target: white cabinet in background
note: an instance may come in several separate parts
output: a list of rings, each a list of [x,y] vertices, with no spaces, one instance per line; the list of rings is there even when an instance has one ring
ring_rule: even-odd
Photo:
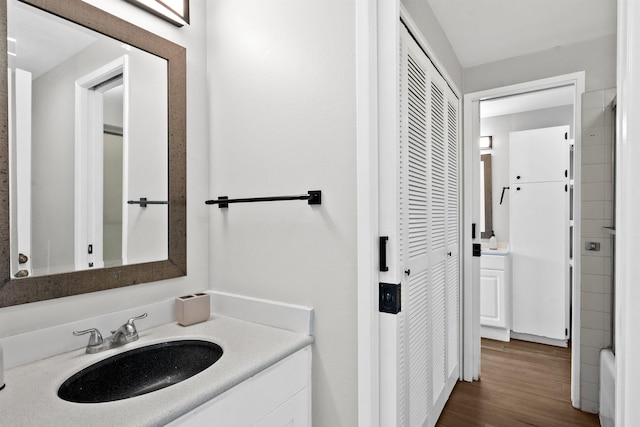
[[[510,289],[508,280],[509,274],[509,262],[508,255],[485,255],[483,254],[481,258],[481,276],[480,287],[481,305],[480,309],[481,319],[481,337],[504,341],[510,341]]]
[[[222,427],[311,427],[311,348],[307,347],[239,384],[174,421],[168,425],[176,427],[203,427],[207,426]]]

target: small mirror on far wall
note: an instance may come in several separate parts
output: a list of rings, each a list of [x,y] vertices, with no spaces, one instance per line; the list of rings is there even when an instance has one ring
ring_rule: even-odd
[[[481,136],[479,142],[481,153],[481,202],[480,210],[481,214],[480,225],[481,223],[481,238],[490,238],[493,229],[492,212],[492,169],[491,162],[492,136]]]
[[[492,149],[492,136],[481,136],[480,139],[480,147],[481,151],[490,150]]]

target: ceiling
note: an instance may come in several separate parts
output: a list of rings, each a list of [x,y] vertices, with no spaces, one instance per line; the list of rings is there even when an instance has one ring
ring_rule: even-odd
[[[616,33],[616,0],[427,0],[447,36],[463,68],[467,68],[508,58],[545,50],[564,45],[593,39]]]
[[[8,38],[9,68],[16,67],[31,72],[34,80],[46,72],[65,61],[96,41],[96,37],[87,30],[79,26],[60,19],[52,19],[51,15],[39,10],[11,0],[8,4]]]

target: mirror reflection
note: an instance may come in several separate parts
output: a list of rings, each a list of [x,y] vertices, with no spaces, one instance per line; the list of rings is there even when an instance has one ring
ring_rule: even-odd
[[[16,1],[10,0],[8,4],[9,128],[11,231],[11,272],[14,277],[34,276],[163,260],[168,259],[168,153],[167,60]]]

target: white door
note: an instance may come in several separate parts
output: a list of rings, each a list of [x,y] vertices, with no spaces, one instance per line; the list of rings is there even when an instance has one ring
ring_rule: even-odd
[[[511,244],[513,273],[513,319],[512,330],[516,332],[561,340],[567,339],[569,297],[568,292],[568,248],[567,243],[568,223],[565,205],[568,197],[563,182],[547,182],[518,184],[511,195]]]
[[[381,215],[381,230],[390,234],[391,269],[400,270],[386,275],[401,279],[402,309],[397,315],[381,314],[381,425],[419,426],[435,424],[459,376],[459,256],[458,111],[459,101],[430,61],[403,26],[400,47],[400,95],[399,142],[396,148],[395,185],[381,185],[381,204],[392,203],[397,212],[395,224],[385,224],[383,219],[395,217]]]
[[[513,282],[513,321],[512,328],[514,332],[565,341],[568,337],[570,296],[569,287],[569,181],[567,171],[569,167],[569,155],[568,126],[557,127],[516,132],[510,134],[510,172],[512,176],[510,204],[510,236]]]

